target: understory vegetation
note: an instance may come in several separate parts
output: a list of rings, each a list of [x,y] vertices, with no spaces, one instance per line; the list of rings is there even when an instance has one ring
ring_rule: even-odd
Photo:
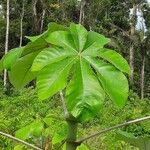
[[[0,110],[1,108],[0,117],[0,128],[1,130],[11,134],[11,135],[15,135],[18,130],[29,125],[34,122],[42,120],[45,118],[45,129],[48,128],[50,135],[50,141],[56,144],[54,149],[60,146],[56,143],[61,140],[66,133],[63,115],[63,111],[61,106],[60,101],[59,95],[57,95],[51,99],[44,101],[39,101],[36,93],[32,86],[31,88],[24,89],[20,91],[15,91],[13,88],[10,95],[7,95],[2,92],[0,94],[1,101],[0,102]],[[146,116],[150,115],[149,108],[150,110],[150,101],[147,99],[141,100],[134,92],[130,91],[129,101],[125,107],[120,109],[113,105],[113,103],[107,98],[101,110],[94,119],[84,124],[79,124],[79,131],[78,136],[82,137],[87,134],[92,133],[129,120]],[[137,150],[138,148],[133,145],[131,145],[127,142],[125,142],[123,138],[119,136],[119,130],[115,131],[112,131],[106,134],[102,134],[101,136],[91,139],[86,143],[89,149],[96,150],[100,149],[107,150],[123,150],[121,149],[128,150]],[[121,131],[126,131],[132,134],[136,137],[150,137],[150,126],[148,121],[140,123],[131,125],[122,129]],[[26,140],[40,147],[44,144],[44,135],[43,130],[39,131],[30,134],[30,138]],[[17,150],[18,143],[1,136],[0,139],[0,149],[5,150],[12,150],[16,145],[16,150]],[[43,137],[43,144],[41,141]],[[62,127],[64,129],[62,132]]]

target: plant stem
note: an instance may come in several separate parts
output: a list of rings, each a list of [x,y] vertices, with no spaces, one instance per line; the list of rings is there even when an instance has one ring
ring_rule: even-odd
[[[35,146],[22,140],[12,136],[11,135],[0,131],[0,135],[4,136],[17,142],[25,145],[28,147],[29,147],[35,150],[42,150],[42,149]]]
[[[73,121],[75,120],[68,119],[67,121],[68,127],[68,133],[66,141],[66,150],[76,150],[76,149],[78,145],[76,144],[77,132],[77,122]]]
[[[113,130],[126,126],[127,126],[131,124],[138,123],[143,121],[150,120],[150,116],[146,116],[148,117],[145,117],[133,120],[120,124],[116,125],[112,127],[107,128],[103,130],[92,134],[86,137],[81,139],[81,140],[75,142],[79,144],[77,145],[79,145],[84,142],[90,139],[100,135],[104,133],[106,133]]]

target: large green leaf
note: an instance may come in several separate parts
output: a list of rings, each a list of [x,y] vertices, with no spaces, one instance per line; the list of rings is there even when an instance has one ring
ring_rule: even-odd
[[[5,56],[4,54],[3,63],[3,67],[8,70],[11,70],[11,68],[15,63],[19,57],[20,57],[24,47],[19,47],[21,48],[17,48],[10,50]]]
[[[86,50],[86,53],[91,53],[91,55],[93,51],[95,54],[95,51],[100,50],[98,49],[103,48],[104,45],[110,42],[110,40],[104,36],[100,34],[93,31],[89,31],[88,33],[87,40],[85,45],[84,50]]]
[[[87,35],[88,33],[86,29],[81,25],[77,25],[73,23],[70,25],[70,31],[74,41],[77,51],[81,52],[83,49],[87,39]]]
[[[69,109],[74,117],[77,117],[80,121],[84,121],[87,120],[97,113],[100,109],[100,108],[105,96],[104,92],[99,83],[98,79],[96,78],[94,73],[90,67],[86,62],[85,60],[80,60],[77,64],[74,76],[67,88],[66,91],[66,96],[68,109]]]
[[[97,56],[104,59],[105,60],[111,63],[112,64],[121,71],[129,74],[130,72],[130,68],[127,61],[118,53],[116,51],[104,48],[102,48],[96,51],[92,50],[94,51],[88,51],[88,49],[83,52],[83,55],[86,56],[90,56],[97,57]]]
[[[89,62],[94,68],[98,73],[99,79],[104,89],[117,106],[121,107],[124,106],[127,99],[129,90],[128,83],[127,79],[122,72],[121,72],[113,66],[95,58],[86,57],[86,58]]]
[[[51,64],[55,62],[57,62],[66,58],[67,57],[75,55],[75,53],[71,51],[60,48],[47,48],[45,49],[39,53],[35,59],[34,60],[32,67],[32,71],[38,71],[40,70],[45,66],[49,64]]]
[[[17,89],[21,88],[27,84],[31,81],[36,77],[36,73],[31,72],[31,67],[34,59],[39,52],[37,51],[38,52],[31,53],[23,57],[19,58],[17,62],[13,65],[10,72],[9,73],[10,82],[12,83],[14,87],[19,88]]]
[[[47,99],[48,98],[52,96],[56,93],[64,88],[66,88],[65,87],[67,83],[67,77],[70,70],[75,60],[75,58],[68,58],[70,59],[65,59],[56,63],[51,64],[44,67],[40,72],[37,77],[37,85],[38,95],[41,100]]]
[[[53,44],[57,46],[64,47],[62,48],[67,49],[73,51],[77,53],[77,51],[72,37],[70,33],[66,31],[56,31],[48,35],[48,37],[46,39],[47,42],[51,44]]]

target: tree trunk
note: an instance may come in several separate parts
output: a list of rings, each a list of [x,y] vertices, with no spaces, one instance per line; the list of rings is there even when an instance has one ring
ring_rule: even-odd
[[[132,12],[131,17],[131,32],[130,33],[131,39],[133,39],[132,43],[131,41],[130,50],[130,57],[129,61],[131,70],[130,83],[132,85],[133,85],[133,81],[134,77],[133,78],[134,70],[134,40],[135,30],[136,24],[136,20],[137,14],[136,16],[137,12],[137,5],[135,4],[134,3]]]
[[[33,10],[33,20],[34,22],[33,29],[34,27],[33,32],[34,30],[37,35],[38,31],[37,19],[38,21],[37,16],[37,11],[36,7],[38,0],[33,0],[32,4]]]
[[[43,9],[42,16],[40,29],[40,33],[42,33],[43,29],[44,20],[46,11],[44,10],[46,9]]]
[[[24,11],[24,0],[23,0],[22,5],[22,10],[21,14],[20,18],[21,16],[20,23],[20,42],[19,46],[21,47],[22,46],[23,32],[23,25]]]
[[[141,74],[141,99],[145,98],[144,97],[144,86],[145,72],[145,57],[144,55],[142,61]]]
[[[5,54],[7,54],[8,50],[9,34],[9,0],[7,0],[7,7],[6,20],[7,21],[6,28],[6,33],[5,46]],[[5,68],[4,73],[4,88],[6,88],[7,80],[7,71]]]
[[[80,10],[79,23],[83,25],[84,23],[84,8],[86,3],[85,0],[81,0],[80,5]]]

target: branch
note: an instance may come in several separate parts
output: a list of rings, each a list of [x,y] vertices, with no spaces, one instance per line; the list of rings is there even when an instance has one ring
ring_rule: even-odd
[[[37,147],[22,140],[12,136],[12,135],[4,133],[0,131],[0,135],[4,136],[15,141],[25,145],[28,147],[29,147],[35,150],[42,150],[42,149]]]
[[[89,139],[93,138],[102,134],[110,131],[116,129],[126,126],[131,124],[136,123],[147,120],[150,120],[150,116],[146,116],[148,117],[145,117],[137,119],[130,121],[120,124],[116,125],[112,127],[107,128],[103,130],[90,135],[86,137],[81,139],[82,140],[77,141],[76,143],[80,144],[79,145],[85,141],[89,140]]]

